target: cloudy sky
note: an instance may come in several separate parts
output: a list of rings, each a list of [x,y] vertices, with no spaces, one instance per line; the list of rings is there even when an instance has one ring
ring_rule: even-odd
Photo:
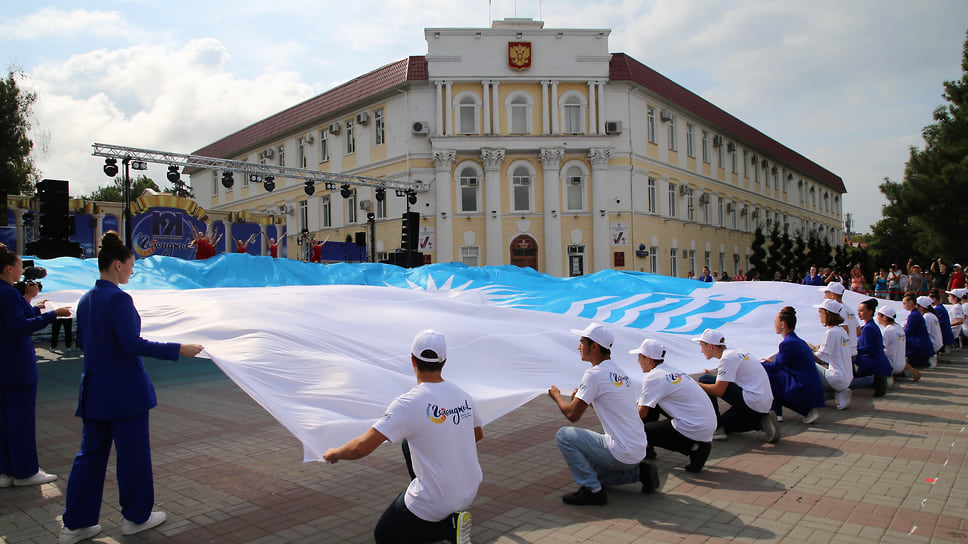
[[[229,2],[199,2],[143,0],[101,1],[96,9],[86,2],[8,3],[0,15],[0,61],[25,73],[21,87],[37,92],[34,114],[35,157],[44,177],[71,180],[71,194],[82,195],[110,182],[101,172],[102,159],[91,156],[91,143],[99,142],[187,153],[258,120],[380,66],[425,51],[424,27],[487,27],[492,19],[527,17],[544,20],[546,28],[611,28],[610,51],[628,54],[842,177],[846,183],[845,211],[854,215],[856,231],[864,232],[879,219],[883,198],[877,187],[884,177],[901,180],[910,145],[922,146],[921,129],[932,121],[931,112],[942,103],[942,81],[961,78],[962,49],[968,27],[968,3],[963,0],[923,0],[918,2],[750,0],[397,0]],[[164,187],[164,166],[148,171]]]

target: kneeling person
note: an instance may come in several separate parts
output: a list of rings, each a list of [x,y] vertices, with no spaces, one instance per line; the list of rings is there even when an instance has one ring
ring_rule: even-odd
[[[639,414],[643,421],[650,452],[656,446],[681,453],[689,457],[690,463],[684,468],[690,472],[697,473],[701,471],[711,451],[711,443],[716,426],[716,415],[710,399],[699,385],[690,377],[664,361],[666,351],[664,346],[655,340],[646,338],[638,348],[628,353],[638,355],[639,365],[646,374],[638,404]],[[659,422],[659,414],[664,414],[669,418]]]
[[[475,443],[483,437],[480,417],[470,396],[459,387],[443,380],[440,373],[446,361],[445,337],[430,328],[417,334],[413,342],[411,360],[418,385],[393,400],[383,416],[368,431],[340,447],[327,450],[322,457],[333,464],[342,459],[354,460],[367,456],[386,440],[404,442],[404,454],[413,479],[381,516],[374,531],[375,541],[379,544],[401,542],[433,542],[443,540],[461,544],[469,543],[470,513],[465,511],[475,498],[482,476]]]

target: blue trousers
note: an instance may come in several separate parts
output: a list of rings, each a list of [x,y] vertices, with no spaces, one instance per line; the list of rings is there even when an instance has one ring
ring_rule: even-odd
[[[63,516],[64,525],[71,530],[98,524],[103,494],[104,481],[112,443],[116,450],[116,468],[119,491],[119,500],[123,517],[135,523],[144,523],[150,516],[154,502],[153,481],[150,448],[148,412],[117,420],[99,420],[84,418],[80,451],[75,458],[67,485],[66,506]]]
[[[595,491],[603,486],[614,486],[637,482],[639,477],[639,464],[629,464],[616,460],[606,444],[604,435],[583,428],[569,427],[560,427],[556,434],[556,442],[577,484]]]
[[[39,469],[36,445],[36,407],[37,383],[28,385],[0,387],[0,474],[21,478],[27,478],[37,473]]]

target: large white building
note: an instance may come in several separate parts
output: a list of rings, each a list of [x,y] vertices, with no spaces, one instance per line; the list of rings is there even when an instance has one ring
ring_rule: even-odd
[[[426,262],[460,261],[472,266],[515,264],[557,276],[578,275],[609,268],[682,276],[705,265],[732,273],[749,267],[750,244],[757,224],[769,230],[776,222],[794,234],[814,232],[834,245],[841,244],[843,180],[837,176],[625,54],[608,52],[609,29],[547,29],[532,19],[504,19],[487,28],[426,28],[427,54],[392,63],[256,123],[194,152],[200,155],[418,182],[424,187],[411,209],[420,213],[420,247]],[[346,197],[319,184],[314,195],[307,196],[302,180],[277,179],[274,192],[242,179],[226,192],[216,171],[194,170],[190,178],[199,204],[211,210],[269,212],[288,209],[289,256],[299,256],[295,235],[304,230],[336,240],[368,231],[367,212],[375,215],[373,242],[380,257],[397,250],[406,200],[389,191],[381,201],[373,187],[355,186]]]

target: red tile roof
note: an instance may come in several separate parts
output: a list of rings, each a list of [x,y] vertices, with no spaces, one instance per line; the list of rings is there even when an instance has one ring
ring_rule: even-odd
[[[846,193],[845,185],[840,177],[785,146],[650,68],[623,53],[613,53],[610,64],[610,81],[630,81],[640,85],[723,130],[731,137],[741,140],[761,153],[789,166],[841,193]]]

